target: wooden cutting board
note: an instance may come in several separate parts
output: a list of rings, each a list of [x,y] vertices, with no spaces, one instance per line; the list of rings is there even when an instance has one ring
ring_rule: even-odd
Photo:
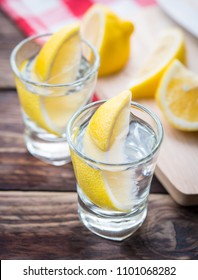
[[[138,101],[154,111],[158,115],[162,122],[164,129],[164,140],[161,149],[155,173],[158,178],[176,202],[182,205],[198,205],[198,132],[191,133],[178,131],[170,126],[165,120],[154,100],[138,100]],[[127,11],[135,25],[135,31],[132,37],[131,48],[131,57],[129,62],[123,71],[115,75],[110,76],[106,78],[100,78],[98,81],[96,90],[98,95],[102,99],[110,98],[122,90],[127,88],[127,86],[132,79],[144,60],[148,57],[157,37],[163,29],[172,26],[179,27],[155,5],[142,10],[139,12]],[[198,73],[198,40],[185,31],[186,44],[187,50],[188,65],[190,69]]]

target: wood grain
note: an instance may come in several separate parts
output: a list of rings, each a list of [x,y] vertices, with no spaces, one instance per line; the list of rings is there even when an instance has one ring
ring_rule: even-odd
[[[122,242],[115,242],[106,240],[95,235],[86,229],[78,219],[77,210],[77,195],[74,193],[21,192],[0,192],[0,258],[3,259],[198,259],[198,243],[196,231],[198,224],[197,216],[198,212],[198,207],[186,208],[179,207],[168,195],[150,195],[148,217],[143,225],[133,236]]]
[[[15,87],[14,82],[14,81],[9,61],[11,52],[16,45],[24,38],[24,35],[17,29],[15,24],[13,23],[0,11],[0,27],[1,25],[0,32],[0,61],[1,65],[0,78],[0,88],[11,88]]]

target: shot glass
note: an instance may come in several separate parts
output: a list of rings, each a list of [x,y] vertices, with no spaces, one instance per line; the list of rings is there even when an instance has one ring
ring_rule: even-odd
[[[34,156],[50,164],[59,166],[65,164],[71,160],[69,149],[65,133],[65,128],[69,119],[78,109],[91,101],[96,83],[99,64],[99,56],[96,50],[90,43],[85,40],[81,39],[81,51],[82,51],[80,64],[75,81],[62,84],[41,83],[32,78],[31,70],[33,66],[34,59],[42,47],[45,42],[49,39],[52,34],[43,34],[45,35],[33,36],[24,40],[17,45],[12,52],[10,60],[12,70],[13,70],[17,90],[21,106],[23,120],[25,125],[24,137],[27,149]],[[72,69],[64,69],[66,73]],[[25,70],[22,71],[22,65],[24,69],[25,64]]]
[[[94,113],[105,101],[99,101],[90,104],[81,109],[73,115],[68,124],[66,133],[71,152],[71,156],[77,182],[78,204],[78,210],[79,218],[89,230],[100,236],[108,239],[120,241],[132,235],[142,224],[146,218],[149,192],[158,154],[163,137],[163,129],[160,121],[154,113],[137,103],[131,102],[130,130],[125,143],[128,159],[124,162],[118,163],[100,162],[93,158],[88,157],[84,152],[83,147],[83,137],[85,129]],[[120,189],[116,196],[126,196],[120,203],[123,209],[127,206],[127,211],[113,209],[96,204],[94,200],[94,192],[98,199],[99,195],[103,204],[106,198],[104,194],[104,187],[108,188],[108,182],[107,178],[111,178],[111,183],[120,184]],[[131,160],[130,154],[134,154]],[[111,186],[113,190],[115,184]],[[129,196],[125,195],[128,191]],[[141,152],[141,157],[138,156]]]

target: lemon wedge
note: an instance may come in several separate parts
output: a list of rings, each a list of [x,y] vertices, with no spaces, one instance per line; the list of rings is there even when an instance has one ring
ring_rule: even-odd
[[[134,25],[129,21],[125,21],[119,18],[118,16],[105,6],[100,4],[94,4],[84,15],[81,24],[81,28],[82,36],[94,44],[97,49],[99,53],[100,57],[100,61],[99,76],[103,76],[114,73],[120,70],[124,67],[128,60],[130,55],[130,37],[134,29]]]
[[[44,44],[39,53],[37,57],[35,62],[34,71],[38,78],[42,82],[47,82],[53,84],[59,84],[71,82],[75,80],[79,67],[81,56],[81,50],[79,28],[79,23],[74,23],[63,28],[51,36],[48,41]]]
[[[167,69],[162,78],[158,87],[156,95],[156,100],[164,115],[168,122],[174,127],[181,130],[188,131],[198,131],[198,75],[192,72],[185,67],[182,63],[177,60],[174,60]]]
[[[154,97],[156,90],[160,80],[164,73],[167,68],[174,59],[178,59],[185,64],[185,45],[183,32],[180,29],[172,28],[164,31],[161,35],[158,40],[154,49],[149,58],[142,67],[137,76],[132,82],[129,87],[133,94],[133,99],[144,98],[149,98]]]
[[[108,163],[123,163],[124,157],[122,148],[124,147],[124,141],[127,135],[129,128],[130,105],[131,95],[131,91],[125,91],[112,98],[105,103],[101,105],[92,117],[86,129],[84,137],[84,152],[86,156],[93,158],[96,162],[101,160]],[[133,184],[131,178],[131,170],[110,170],[103,165],[102,166],[102,170],[88,164],[72,151],[71,152],[72,160],[77,180],[80,187],[84,193],[93,203],[102,208],[118,211],[127,212],[131,210],[133,204],[132,193]]]
[[[23,110],[32,121],[36,123],[36,124],[50,133],[60,136],[65,132],[65,127],[69,119],[78,108],[83,105],[86,104],[88,99],[86,90],[73,94],[67,94],[67,87],[51,87],[51,88],[35,86],[27,87],[18,79],[16,79],[16,83],[17,89]],[[79,24],[75,23],[67,26],[51,36],[49,40],[44,44],[31,67],[31,79],[37,82],[42,82],[50,84],[59,84],[72,82],[76,79],[81,59],[80,35],[79,28]],[[30,61],[26,61],[21,64],[20,70],[22,74],[26,75],[26,68],[29,62]]]
[[[129,128],[129,117],[130,111],[129,109],[131,92],[127,91],[123,91],[122,93],[114,97],[105,102],[102,106],[100,106],[93,116],[87,128],[87,132],[90,136],[94,143],[101,151],[105,151],[109,150],[112,145],[115,141],[116,137],[117,137],[124,131]]]

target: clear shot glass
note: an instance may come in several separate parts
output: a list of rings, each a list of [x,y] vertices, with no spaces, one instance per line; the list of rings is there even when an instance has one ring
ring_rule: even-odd
[[[91,118],[95,112],[105,101],[99,101],[88,105],[76,112],[70,120],[67,127],[67,138],[69,145],[77,183],[78,203],[78,211],[80,219],[88,229],[98,235],[108,239],[120,241],[132,235],[142,224],[146,218],[149,192],[152,179],[160,147],[163,137],[163,129],[160,121],[154,113],[137,103],[131,102],[131,119],[130,124],[132,131],[136,126],[136,134],[139,129],[139,134],[135,141],[132,136],[128,136],[126,142],[126,150],[129,156],[126,162],[114,163],[100,162],[93,157],[91,158],[86,155],[83,150],[83,133]],[[112,209],[110,200],[114,201],[116,196],[119,201],[119,207],[126,210]],[[142,152],[142,157],[130,160],[130,153],[137,154],[134,149],[138,149],[137,153]],[[113,193],[114,182],[119,193]],[[109,178],[111,182],[111,192],[108,187]],[[94,201],[99,201],[99,204]]]
[[[52,34],[43,34],[45,35],[34,36],[24,40],[17,45],[12,52],[10,60],[11,66],[13,71],[22,112],[23,121],[25,126],[24,137],[26,146],[29,152],[34,156],[50,164],[59,166],[71,161],[69,149],[65,133],[65,128],[69,119],[79,108],[89,103],[92,99],[97,78],[99,63],[99,56],[95,48],[88,42],[82,39],[80,43],[82,52],[80,64],[77,76],[74,82],[70,82],[62,84],[56,84],[37,82],[30,73],[33,66],[31,64],[45,42],[49,39]],[[25,65],[26,69],[22,71]],[[65,69],[66,72],[71,69]]]

